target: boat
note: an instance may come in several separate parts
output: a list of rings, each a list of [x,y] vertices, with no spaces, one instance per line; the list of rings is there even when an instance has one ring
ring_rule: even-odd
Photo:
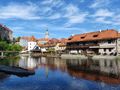
[[[3,72],[7,74],[11,74],[23,77],[24,76],[34,75],[35,73],[35,71],[31,70],[24,69],[20,67],[11,66],[1,65],[0,66],[0,72]]]

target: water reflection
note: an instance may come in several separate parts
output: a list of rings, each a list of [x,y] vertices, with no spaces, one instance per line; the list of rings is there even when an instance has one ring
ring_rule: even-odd
[[[25,79],[26,80],[27,80],[26,82],[30,80],[34,80],[35,85],[38,85],[37,82],[42,83],[40,81],[36,80],[36,77],[38,77],[41,79],[39,80],[44,80],[44,83],[46,83],[46,85],[52,84],[51,87],[55,85],[56,85],[57,82],[60,86],[62,82],[63,83],[67,83],[66,88],[65,90],[67,90],[69,85],[73,85],[70,83],[77,83],[73,86],[77,89],[69,88],[69,90],[89,90],[84,88],[87,88],[85,87],[81,89],[80,88],[78,89],[76,85],[84,84],[87,85],[88,83],[93,85],[95,87],[102,87],[106,85],[106,84],[111,85],[115,85],[118,87],[114,90],[119,90],[120,88],[120,60],[84,60],[78,59],[80,60],[65,60],[58,58],[37,57],[26,57],[20,56],[22,57],[15,59],[17,60],[11,59],[13,60],[8,59],[4,60],[1,60],[0,64],[4,65],[21,67],[22,68],[31,70],[35,70],[35,76],[34,74],[32,78],[32,76]],[[11,78],[11,76],[9,75],[4,74],[4,75],[0,73],[0,81],[5,78]],[[102,90],[100,89],[95,89],[91,88],[93,89],[88,89],[91,90]],[[110,85],[108,90],[112,90]],[[25,81],[24,80],[20,81],[21,82]],[[61,90],[63,89],[59,89],[57,90]],[[54,89],[49,89],[52,90]],[[41,77],[43,78],[40,78]],[[48,81],[49,80],[51,81]]]
[[[42,66],[47,66],[51,69],[59,69],[64,71],[71,67],[72,68],[76,69],[77,70],[83,69],[84,70],[88,70],[97,71],[103,73],[109,73],[114,74],[119,76],[120,74],[120,60],[102,60],[104,59],[100,60],[62,60],[59,58],[52,58],[38,57],[40,58],[36,57],[37,58],[29,57],[21,57],[21,59],[19,61],[18,66],[24,68],[30,69],[34,69]]]
[[[118,60],[73,60],[75,61],[71,60],[67,60],[67,65],[69,74],[75,77],[83,78],[85,79],[104,82],[111,84],[110,83],[114,84],[112,83],[116,84],[120,84],[120,65],[117,63],[120,63],[120,61]]]
[[[2,64],[6,64],[7,62],[7,65],[12,66],[16,66],[31,70],[34,70],[41,67],[45,67],[46,68],[46,72],[47,74],[50,68],[50,70],[54,70],[58,69],[62,71],[63,72],[67,72],[71,75],[75,77],[81,77],[86,76],[85,75],[89,77],[89,75],[92,80],[98,80],[97,78],[104,78],[99,80],[101,80],[106,79],[108,80],[109,84],[110,83],[107,78],[109,77],[109,79],[114,80],[111,78],[113,78],[117,79],[117,83],[120,83],[120,60],[91,60],[62,60],[59,58],[54,58],[38,57],[23,57],[21,56],[19,60],[9,60],[5,61],[4,59],[1,63]],[[105,76],[103,77],[100,76]],[[112,81],[111,83],[113,83]],[[5,63],[2,63],[3,62]],[[92,74],[94,75],[91,75]],[[106,78],[105,77],[106,75]]]
[[[54,70],[59,69],[63,71],[65,71],[66,68],[67,70],[66,65],[66,60],[62,60],[59,58],[53,58],[39,57],[21,57],[21,59],[19,61],[18,66],[26,69],[34,69],[42,67],[49,67],[49,69]]]
[[[70,68],[76,70],[91,71],[91,73],[94,72],[104,74],[112,74],[117,76],[120,77],[120,60],[105,60],[101,59],[103,60],[67,60],[67,64],[68,68]]]

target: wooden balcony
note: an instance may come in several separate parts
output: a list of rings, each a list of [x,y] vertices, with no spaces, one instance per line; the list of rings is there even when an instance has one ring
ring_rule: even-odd
[[[89,44],[87,45],[78,45],[68,46],[65,48],[70,49],[85,49],[86,47],[86,49],[93,46],[100,46],[97,44]]]

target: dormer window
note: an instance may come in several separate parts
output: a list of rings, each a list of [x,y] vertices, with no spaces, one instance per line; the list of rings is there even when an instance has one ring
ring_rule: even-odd
[[[84,39],[86,37],[81,37],[81,39]]]
[[[73,38],[68,38],[68,40],[71,40]]]
[[[94,37],[98,37],[98,34],[94,35],[92,36]]]

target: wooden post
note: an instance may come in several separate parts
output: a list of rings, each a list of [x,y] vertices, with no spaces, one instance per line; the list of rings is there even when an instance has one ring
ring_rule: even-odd
[[[1,57],[5,56],[4,55],[3,51],[2,53],[1,51]]]

